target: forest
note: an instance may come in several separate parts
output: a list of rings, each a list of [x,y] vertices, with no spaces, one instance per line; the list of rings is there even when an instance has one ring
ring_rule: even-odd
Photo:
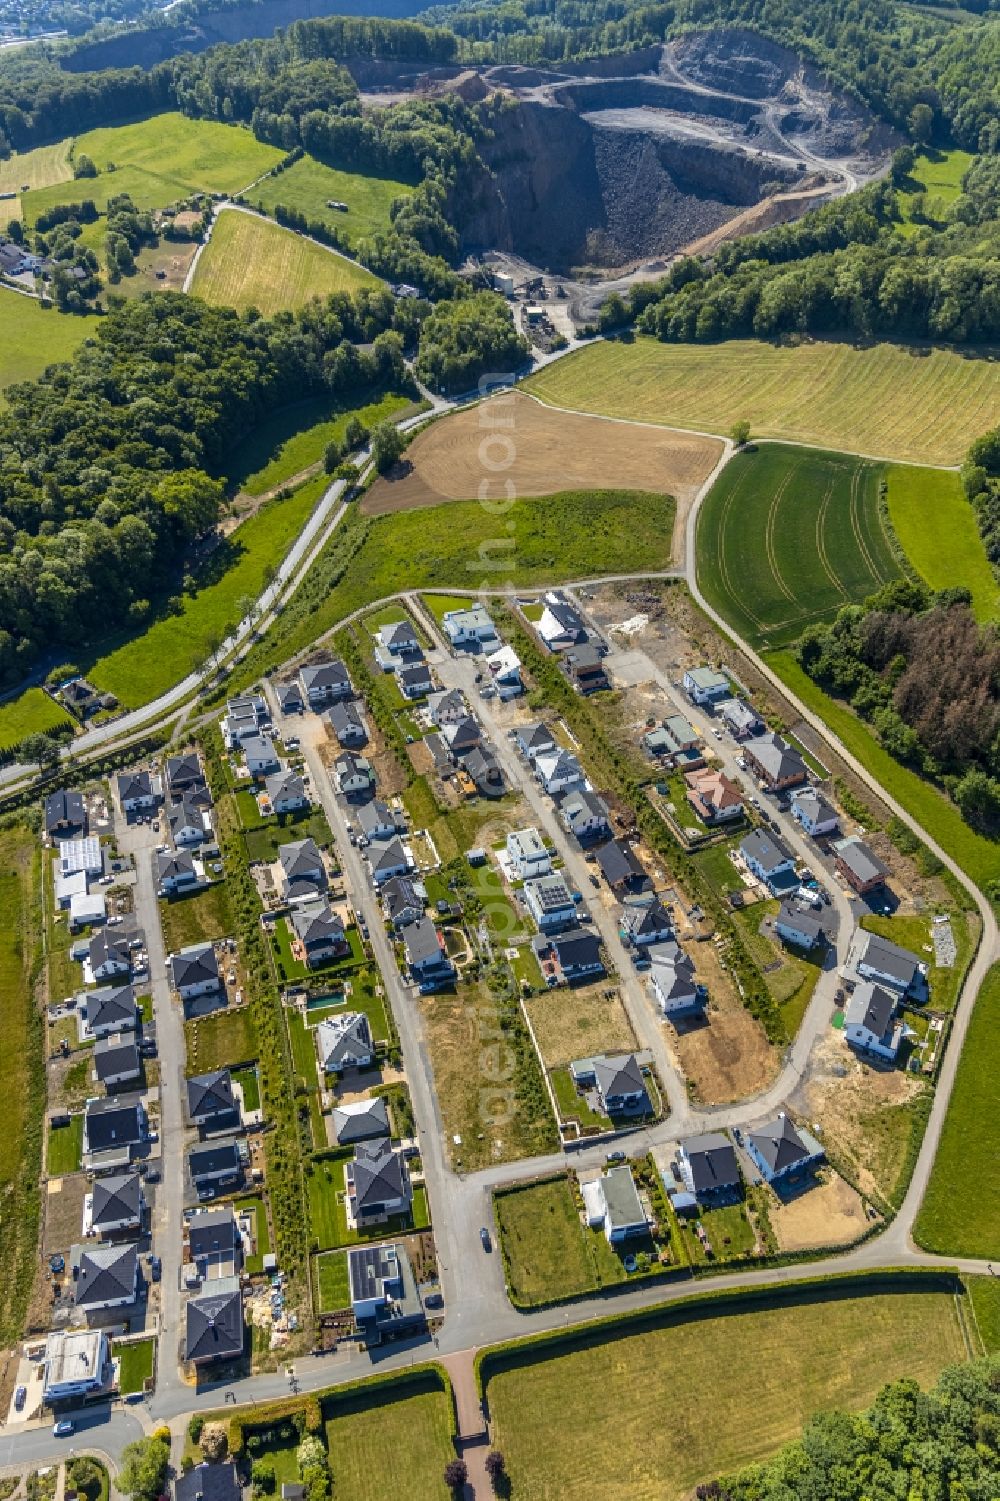
[[[913,1379],[902,1379],[885,1386],[869,1411],[860,1415],[836,1410],[813,1418],[799,1439],[770,1461],[751,1467],[735,1477],[697,1487],[697,1501],[845,1501],[897,1498],[902,1501],[992,1501],[1000,1492],[1000,1359],[993,1357],[945,1368],[933,1391],[924,1393]]]

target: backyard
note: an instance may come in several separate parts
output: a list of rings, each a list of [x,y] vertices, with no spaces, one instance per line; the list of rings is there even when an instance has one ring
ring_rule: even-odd
[[[561,1176],[494,1194],[494,1210],[511,1300],[518,1307],[528,1307],[587,1294],[624,1280],[626,1276],[622,1261],[602,1232],[586,1228],[581,1222],[570,1176]],[[651,1252],[652,1241],[638,1241],[628,1250]]]
[[[225,881],[220,881],[192,895],[164,899],[159,903],[164,946],[167,953],[175,953],[185,947],[204,942],[211,942],[234,933],[234,925],[229,891]]]
[[[115,1349],[120,1362],[119,1379],[119,1387],[122,1395],[143,1391],[145,1380],[152,1378],[154,1370],[155,1340],[149,1339],[127,1344],[116,1344]]]
[[[347,1222],[345,1195],[345,1164],[354,1157],[352,1150],[326,1154],[309,1162],[306,1171],[306,1188],[312,1240],[321,1250],[383,1240],[404,1231],[425,1229],[430,1224],[426,1189],[420,1184],[414,1186],[412,1216],[396,1216],[383,1223],[363,1229],[349,1229]]]
[[[257,1038],[250,1007],[243,1006],[238,1008],[227,1008],[185,1023],[188,1069],[189,1075],[201,1074],[256,1059],[258,1051]]]

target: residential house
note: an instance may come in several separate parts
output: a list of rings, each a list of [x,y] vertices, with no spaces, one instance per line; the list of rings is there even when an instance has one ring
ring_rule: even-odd
[[[685,670],[683,677],[683,688],[692,701],[700,705],[714,704],[731,696],[731,687],[725,674],[706,665]]]
[[[120,932],[107,929],[103,929],[91,938],[88,949],[88,958],[94,981],[99,981],[129,976],[131,971],[131,951],[129,939]]]
[[[443,937],[440,931],[430,919],[422,916],[402,929],[406,968],[411,980],[425,993],[450,985],[454,981],[456,973],[455,968],[445,949]]]
[[[211,1131],[220,1130],[232,1131],[240,1125],[239,1106],[234,1092],[230,1070],[226,1068],[220,1068],[186,1079],[188,1113],[192,1123],[201,1128]]]
[[[77,678],[63,686],[59,691],[58,695],[64,706],[82,722],[101,708],[102,700],[92,685],[82,678]],[[111,700],[109,707],[115,703],[113,696],[109,696]]]
[[[341,917],[332,911],[324,900],[300,904],[290,915],[291,927],[302,949],[306,965],[311,968],[349,956],[351,949]]]
[[[345,749],[352,749],[365,745],[368,740],[368,732],[356,702],[347,701],[333,704],[327,714],[327,718],[340,746]]]
[[[75,1281],[74,1304],[78,1310],[90,1315],[128,1306],[136,1302],[138,1297],[139,1268],[136,1244],[125,1244],[74,1246],[70,1254],[70,1261]]]
[[[561,933],[553,935],[540,934],[533,940],[532,945],[547,983],[551,985],[561,980],[568,985],[590,981],[607,973],[603,958],[601,940],[598,934],[589,928],[575,926]]]
[[[690,767],[701,763],[703,758],[697,752],[699,741],[698,733],[683,714],[675,713],[665,718],[658,727],[644,735],[642,743],[648,752],[656,756],[668,756]]]
[[[422,655],[421,645],[410,621],[406,619],[383,625],[378,633],[378,642],[381,649],[381,657],[390,659],[411,658]]]
[[[87,815],[83,797],[80,792],[61,789],[46,796],[44,807],[44,831],[50,838],[57,839],[76,836],[85,833],[87,826]]]
[[[78,932],[82,929],[96,926],[105,922],[107,915],[106,897],[102,893],[82,891],[72,895],[70,899],[68,924],[70,932]]]
[[[364,1013],[345,1011],[324,1019],[315,1030],[316,1044],[322,1069],[325,1073],[338,1074],[349,1068],[360,1069],[371,1067],[375,1059],[375,1049],[368,1017]]]
[[[212,993],[220,989],[221,979],[217,958],[212,943],[203,943],[189,946],[170,956],[168,962],[171,985],[183,1001]]]
[[[738,784],[718,770],[702,770],[685,774],[686,796],[694,812],[703,822],[712,827],[739,819],[744,812],[741,792]]]
[[[334,763],[334,775],[337,788],[345,797],[352,798],[368,797],[374,790],[375,784],[374,772],[368,759],[345,751]]]
[[[605,670],[603,654],[592,642],[586,641],[578,645],[574,645],[566,649],[564,657],[567,672],[575,688],[583,695],[606,689],[610,686]]]
[[[189,849],[158,851],[154,855],[157,889],[158,895],[173,895],[193,890],[202,883],[203,875],[196,869],[195,860]]]
[[[575,925],[577,921],[577,907],[564,877],[559,871],[526,881],[523,888],[523,899],[528,911],[541,932],[549,932]]]
[[[570,1065],[570,1072],[578,1088],[595,1090],[600,1107],[608,1116],[645,1115],[651,1113],[651,1105],[640,1066],[634,1054],[611,1057],[600,1055],[592,1058],[577,1060]]]
[[[310,804],[302,777],[296,772],[288,768],[284,768],[267,777],[265,783],[265,792],[274,814],[286,814],[308,809]]]
[[[93,1166],[97,1160],[104,1166],[113,1166],[117,1163],[128,1164],[148,1139],[148,1124],[142,1101],[120,1101],[113,1096],[87,1099],[84,1115],[83,1152],[85,1163]]]
[[[205,786],[205,777],[203,768],[198,752],[191,750],[167,758],[165,765],[165,773],[167,792],[171,799],[177,799],[190,792]]]
[[[345,1165],[345,1178],[347,1222],[350,1229],[386,1222],[390,1217],[410,1215],[413,1190],[403,1153],[392,1149],[387,1140],[360,1141],[356,1146],[354,1159]]]
[[[877,934],[859,930],[856,969],[861,978],[886,987],[902,995],[923,999],[927,992],[927,966],[912,952]]]
[[[762,722],[756,712],[749,703],[742,699],[733,697],[724,699],[716,704],[716,711],[737,740],[742,741],[755,734],[762,726]]]
[[[209,1290],[189,1299],[186,1305],[184,1359],[197,1368],[238,1358],[243,1354],[244,1336],[243,1302],[239,1276],[214,1280]],[[178,1477],[174,1484],[177,1501],[241,1501],[242,1491],[232,1464],[203,1464]]]
[[[257,735],[269,722],[269,711],[265,700],[260,695],[247,695],[227,701],[227,714],[219,724],[227,750],[236,750],[245,739]]]
[[[622,840],[612,840],[596,849],[596,858],[602,874],[609,887],[620,897],[627,893],[637,894],[651,889],[651,881],[631,845]]]
[[[807,912],[801,911],[789,901],[785,900],[781,904],[774,921],[775,931],[778,937],[784,942],[800,948],[808,950],[825,941],[826,936],[822,923]]]
[[[58,847],[58,876],[65,878],[82,872],[88,876],[101,876],[103,869],[103,860],[99,838],[95,836],[69,837],[62,840]]]
[[[768,1184],[782,1184],[794,1181],[811,1172],[826,1159],[824,1149],[807,1131],[799,1131],[783,1110],[775,1119],[745,1134],[746,1151]]]
[[[54,879],[54,897],[55,905],[58,910],[67,910],[70,906],[74,897],[84,896],[88,894],[88,878],[85,872],[80,871],[65,877],[57,874]]]
[[[406,848],[401,839],[395,836],[387,840],[373,840],[368,843],[366,857],[370,868],[373,885],[378,889],[387,881],[396,876],[408,874],[411,868]]]
[[[232,1275],[238,1271],[242,1258],[242,1241],[232,1207],[228,1206],[219,1209],[199,1211],[191,1215],[187,1224],[187,1240],[191,1262],[195,1264],[203,1281],[210,1277]]]
[[[684,1183],[700,1203],[720,1195],[728,1195],[741,1188],[741,1178],[734,1149],[728,1137],[718,1132],[711,1132],[690,1138],[680,1144],[678,1155],[678,1163]]]
[[[545,595],[542,615],[535,625],[536,632],[547,647],[553,651],[560,651],[585,640],[587,634],[582,618],[561,592],[551,591]]]
[[[896,1022],[895,1015],[899,996],[878,984],[864,981],[856,986],[845,1011],[845,1039],[852,1047],[891,1062],[895,1062],[903,1034],[902,1022]]]
[[[388,840],[394,838],[399,831],[395,813],[382,801],[377,799],[362,806],[358,811],[356,821],[361,838],[366,841]]]
[[[486,655],[486,664],[500,699],[506,701],[518,696],[524,688],[521,672],[521,661],[514,649],[507,644]]]
[[[506,842],[506,849],[512,869],[517,878],[521,880],[548,875],[552,868],[552,857],[537,829],[532,827],[509,833]]]
[[[507,790],[504,776],[494,749],[485,742],[469,753],[464,760],[464,770],[474,783],[477,793],[481,796],[494,799],[502,797]]]
[[[514,733],[514,739],[518,749],[523,758],[533,765],[539,755],[547,754],[556,750],[556,745],[550,730],[544,723],[539,722],[517,729]]]
[[[604,1232],[609,1243],[614,1245],[635,1237],[649,1235],[649,1226],[629,1165],[623,1164],[609,1169],[599,1180],[600,1194],[603,1210]]]
[[[129,814],[148,811],[155,808],[161,797],[161,789],[159,779],[154,777],[148,770],[120,772],[116,780],[118,795],[123,812]]]
[[[441,733],[435,730],[424,737],[424,746],[431,756],[437,775],[443,780],[448,780],[454,773],[455,763],[448,747]]]
[[[623,940],[632,947],[642,949],[669,941],[673,936],[673,926],[671,916],[656,898],[650,901],[627,901],[622,908],[620,919],[620,930]]]
[[[395,677],[401,693],[407,700],[414,700],[426,697],[433,689],[433,681],[430,669],[426,662],[422,659],[415,662],[398,665],[395,671]]]
[[[581,844],[588,845],[610,834],[610,821],[608,806],[598,794],[588,789],[578,789],[569,792],[562,800],[560,806],[560,816],[568,831],[574,835]]]
[[[170,807],[167,816],[172,838],[175,844],[182,847],[195,846],[204,842],[210,831],[210,821],[206,829],[207,816],[191,795],[185,794],[180,801]]]
[[[275,686],[275,693],[280,714],[284,716],[303,713],[305,706],[305,697],[302,691],[300,683],[296,680],[278,682]]]
[[[775,733],[770,733],[745,743],[743,754],[748,767],[766,789],[772,792],[778,792],[807,782],[806,766],[800,754]]]
[[[189,1470],[179,1472],[174,1479],[174,1501],[242,1501],[243,1488],[233,1462],[213,1463],[202,1461]],[[212,1297],[220,1297],[218,1282],[214,1287]],[[295,1501],[304,1501],[304,1497],[298,1497]],[[192,1333],[189,1320],[188,1335]],[[195,1365],[201,1363],[196,1359],[192,1359]],[[231,1353],[234,1357],[238,1352],[234,1349]],[[215,1354],[210,1358],[220,1358]]]
[[[837,871],[857,894],[865,895],[883,885],[889,873],[888,868],[859,837],[853,836],[837,842],[833,846]]]
[[[188,1159],[191,1178],[200,1196],[209,1195],[227,1186],[234,1186],[242,1183],[248,1154],[245,1145],[236,1139],[213,1139],[189,1150]]]
[[[443,721],[441,728],[441,735],[453,757],[463,756],[479,745],[482,739],[482,730],[477,720],[466,712],[460,716],[450,716]]]
[[[775,895],[796,887],[798,883],[795,874],[795,859],[778,834],[769,834],[759,828],[751,831],[740,843],[739,850],[748,870]]]
[[[426,707],[428,717],[433,724],[442,729],[447,724],[455,723],[468,716],[469,711],[463,694],[458,688],[437,690],[428,696]]]
[[[96,1040],[93,1053],[94,1072],[98,1081],[110,1091],[126,1084],[136,1084],[142,1077],[142,1062],[134,1036],[113,1035]]]
[[[672,1017],[704,1010],[707,1000],[706,992],[698,983],[693,963],[675,940],[649,946],[646,951],[650,964],[650,983],[654,998],[663,1016]]]
[[[303,693],[311,709],[318,711],[334,703],[351,697],[354,691],[347,668],[341,659],[332,659],[304,666],[300,670],[299,679]]]
[[[381,897],[384,916],[397,932],[417,921],[423,916],[425,903],[410,877],[400,876],[392,878],[381,887]]]
[[[482,603],[476,602],[468,607],[445,611],[441,618],[441,624],[444,631],[453,647],[473,647],[495,642],[496,636],[496,629],[487,609]]]
[[[426,1318],[409,1257],[404,1246],[392,1244],[352,1247],[347,1252],[349,1286],[352,1311],[359,1328],[380,1340],[410,1333],[425,1326]]]
[[[113,1370],[108,1335],[101,1330],[53,1330],[46,1337],[43,1370],[43,1402],[50,1406],[64,1402],[81,1400],[98,1395],[111,1387]]]
[[[241,741],[241,748],[248,772],[253,777],[264,777],[280,769],[280,761],[275,750],[274,743],[269,734],[252,734]]]
[[[791,797],[791,813],[807,834],[814,838],[819,838],[835,832],[839,829],[839,817],[836,810],[820,792],[810,787],[793,793]]]
[[[390,1127],[386,1100],[384,1096],[377,1096],[348,1104],[338,1103],[333,1110],[333,1122],[335,1139],[339,1145],[350,1145],[358,1141],[390,1137]]]
[[[88,1036],[99,1038],[135,1028],[139,1019],[133,988],[130,984],[105,986],[81,993],[78,998],[79,1011],[84,1020],[84,1030]]]
[[[328,882],[327,872],[321,853],[313,838],[309,837],[303,840],[290,842],[280,846],[279,855],[283,894],[288,901],[294,903],[312,901],[327,890]]]
[[[85,1232],[102,1237],[117,1235],[127,1232],[138,1233],[141,1229],[146,1205],[142,1180],[138,1172],[127,1172],[94,1179],[92,1188],[85,1199],[84,1220]]]

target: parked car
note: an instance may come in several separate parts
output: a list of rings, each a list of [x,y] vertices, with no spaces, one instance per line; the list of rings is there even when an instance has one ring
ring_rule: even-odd
[[[146,1182],[153,1183],[158,1182],[161,1176],[159,1167],[150,1167],[146,1169],[145,1176]]]
[[[23,1384],[17,1386],[14,1396],[14,1405],[16,1411],[21,1411],[24,1407],[27,1393],[26,1388]]]
[[[161,1279],[162,1271],[162,1265],[161,1258],[156,1255],[151,1255],[149,1259],[150,1274],[152,1281],[157,1282]]]
[[[74,1420],[62,1419],[55,1423],[53,1429],[53,1436],[58,1437],[64,1437],[72,1435],[76,1431],[76,1426]]]
[[[483,1226],[480,1230],[480,1238],[484,1251],[489,1252],[492,1250],[492,1243],[490,1233],[487,1227]]]
[[[627,1153],[623,1150],[615,1150],[610,1152],[606,1156],[606,1162],[610,1164],[615,1163],[623,1162],[627,1160]]]
[[[425,1298],[425,1306],[429,1308],[439,1308],[443,1306],[443,1295],[439,1292],[431,1292]]]

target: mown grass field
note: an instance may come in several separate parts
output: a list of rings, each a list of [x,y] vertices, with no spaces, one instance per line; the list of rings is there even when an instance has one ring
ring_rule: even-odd
[[[152,1377],[155,1351],[155,1340],[149,1339],[130,1344],[118,1346],[117,1351],[120,1362],[119,1386],[122,1395],[142,1391],[146,1379]]]
[[[35,834],[21,827],[0,832],[0,1071],[8,1096],[4,1131],[0,1137],[0,1266],[0,1341],[10,1345],[20,1338],[35,1268],[39,1210],[38,1179],[41,1166],[42,1119],[45,1106],[45,1078],[43,1058],[43,1025],[35,1009],[34,984],[41,962],[41,893],[39,853]]]
[[[277,412],[241,445],[228,470],[229,482],[251,496],[259,496],[287,483],[311,466],[322,462],[327,445],[334,440],[342,441],[349,418],[356,416],[367,427],[395,416],[410,404],[409,397],[396,393],[387,393],[378,400],[361,407],[343,408],[324,398],[313,398]]]
[[[0,193],[14,192],[15,198],[0,200],[0,226],[5,226],[13,219],[21,219],[24,201],[28,195],[21,192],[22,188],[40,189],[71,180],[73,175],[69,155],[70,140],[65,139],[53,144],[36,148],[26,153],[16,153],[4,160],[0,160]]]
[[[997,1122],[1000,1111],[1000,966],[992,967],[977,997],[958,1066],[955,1082],[929,1183],[914,1226],[914,1239],[926,1249],[943,1254],[991,1259],[1000,1256],[1000,1155],[997,1150]]]
[[[193,1076],[256,1059],[258,1052],[257,1038],[252,1015],[246,1006],[218,1011],[185,1024],[187,1063],[188,1076]]]
[[[726,467],[703,504],[698,517],[697,546],[699,584],[712,605],[753,645],[774,647],[797,639],[808,624],[831,618],[844,604],[859,602],[900,573],[879,509],[879,486],[884,466],[846,456],[768,443],[751,452],[737,454]]]
[[[768,664],[800,699],[830,727],[848,749],[870,770],[880,784],[905,807],[926,830],[981,888],[1000,878],[1000,845],[975,832],[962,818],[956,806],[931,784],[893,758],[879,744],[868,726],[855,715],[847,705],[831,698],[805,673],[788,651],[775,651],[764,655]]]
[[[39,688],[31,688],[10,701],[0,704],[0,751],[17,744],[28,735],[35,733],[44,733],[71,722],[71,716]]]
[[[95,332],[99,319],[95,316],[61,314],[53,308],[43,309],[35,299],[4,289],[0,294],[0,408],[7,405],[3,389],[18,382],[35,379],[51,364],[67,361],[87,336]]]
[[[961,193],[961,180],[974,159],[971,153],[956,148],[945,152],[935,149],[919,152],[906,189],[898,192],[898,199],[901,221],[898,226],[899,232],[909,238],[919,233],[924,224],[913,219],[912,212],[918,194],[925,194],[924,223],[943,224],[945,212]]]
[[[952,1297],[945,1293],[912,1292],[812,1301],[702,1318],[599,1343],[491,1377],[488,1388],[493,1444],[504,1452],[514,1494],[522,1501],[582,1501],[595,1495],[628,1497],[630,1501],[681,1501],[696,1484],[768,1456],[795,1437],[812,1413],[836,1407],[864,1409],[885,1383],[906,1375],[928,1387],[945,1364],[966,1358]]]
[[[191,290],[211,304],[245,309],[255,307],[268,317],[281,310],[300,308],[312,297],[378,284],[376,278],[362,267],[266,219],[232,209],[221,214],[197,264]]]
[[[995,619],[1000,611],[1000,589],[984,549],[973,511],[956,472],[896,464],[887,470],[889,519],[894,533],[914,567],[934,590],[962,585],[971,589],[973,608],[979,620]]]
[[[197,192],[238,193],[283,158],[282,150],[260,142],[244,127],[203,120],[193,120],[173,110],[127,126],[100,128],[76,137],[74,156],[89,155],[98,170],[97,177],[74,181],[69,188],[60,181],[25,195],[23,207],[26,221],[33,224],[41,211],[59,203],[90,198],[103,210],[110,196],[127,191],[140,209],[157,209]]]
[[[280,564],[327,485],[325,476],[318,477],[286,499],[271,501],[229,536],[227,550],[228,566],[192,596],[183,596],[179,614],[163,616],[142,633],[95,661],[87,676],[100,690],[113,692],[124,706],[137,707],[167,690],[203,663],[212,640],[222,638],[227,626],[236,626],[239,617],[238,602],[244,597],[256,599],[262,591],[268,564]]]
[[[443,1480],[444,1465],[453,1457],[451,1398],[441,1390],[427,1390],[394,1400],[388,1396],[359,1393],[356,1398],[333,1399],[332,1415],[326,1423],[327,1444],[335,1470],[337,1501],[419,1501],[445,1501],[450,1493]]]
[[[683,428],[726,434],[736,420],[749,419],[754,436],[794,440],[821,447],[909,462],[959,465],[971,440],[996,423],[1000,394],[1000,369],[994,361],[939,350],[884,344],[862,349],[845,342],[807,342],[792,348],[751,341],[730,341],[712,345],[673,345],[642,337],[632,342],[600,342],[551,365],[528,380],[525,388],[554,405]]]
[[[319,219],[334,227],[353,246],[359,240],[387,227],[389,223],[389,210],[393,200],[413,192],[413,187],[401,181],[339,170],[305,156],[284,172],[268,178],[252,192],[251,199],[272,213],[279,203],[296,210],[313,220]],[[327,208],[328,200],[348,203],[348,212]]]
[[[195,895],[164,899],[160,904],[162,933],[165,950],[169,954],[196,943],[212,941],[234,934],[234,925],[229,890],[224,881],[220,881]]]

